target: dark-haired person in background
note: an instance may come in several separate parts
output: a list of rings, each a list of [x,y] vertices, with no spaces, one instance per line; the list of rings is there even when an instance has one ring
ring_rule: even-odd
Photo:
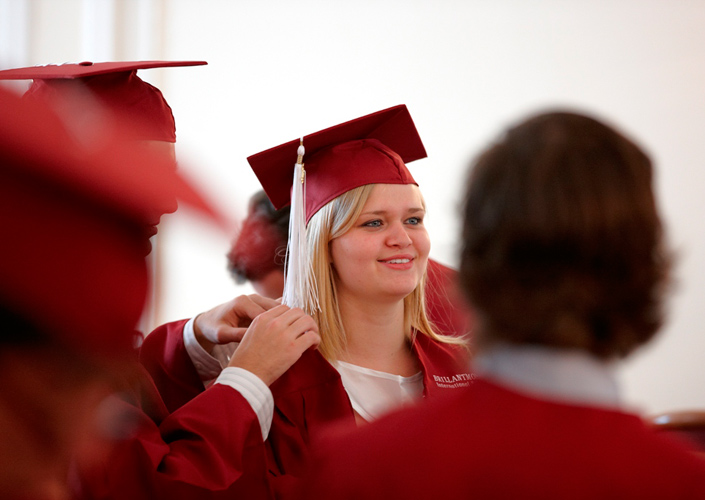
[[[464,197],[460,281],[476,314],[474,373],[479,376],[467,390],[412,411],[401,412],[324,443],[312,464],[302,498],[464,498],[614,498],[705,498],[705,463],[682,444],[654,435],[638,416],[623,411],[615,375],[616,362],[650,340],[661,326],[671,263],[654,194],[652,163],[643,151],[625,136],[593,118],[569,112],[555,112],[537,115],[509,129],[479,157],[472,167]]]
[[[276,299],[281,297],[284,287],[285,258],[288,238],[290,206],[276,210],[264,192],[259,190],[250,199],[247,216],[227,256],[227,268],[234,281],[239,284],[249,281],[257,293],[265,297]]]

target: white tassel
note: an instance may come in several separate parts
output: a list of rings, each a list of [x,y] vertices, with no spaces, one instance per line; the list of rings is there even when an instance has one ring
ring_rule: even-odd
[[[310,255],[307,250],[306,233],[306,197],[305,172],[303,160],[305,150],[302,137],[297,153],[298,157],[295,165],[291,199],[288,247],[285,266],[286,272],[282,303],[292,307],[299,307],[308,312],[307,303],[313,309],[318,309],[318,304],[311,267]]]

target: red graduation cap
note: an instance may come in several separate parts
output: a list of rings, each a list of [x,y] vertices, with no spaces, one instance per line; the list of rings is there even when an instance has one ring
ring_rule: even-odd
[[[404,164],[428,156],[406,105],[398,105],[302,137],[305,149],[306,221],[329,201],[352,189],[363,185],[379,183],[396,184],[417,184]],[[280,208],[290,203],[293,177],[300,138],[248,157],[248,161],[275,207]]]
[[[86,89],[103,106],[113,113],[131,118],[136,125],[137,137],[141,139],[175,142],[175,122],[170,108],[159,89],[140,79],[136,73],[141,69],[204,65],[208,63],[201,61],[130,61],[128,62],[104,62],[98,63],[86,62],[71,64],[37,66],[0,71],[0,80],[33,79],[33,83],[25,94],[27,98],[55,101],[68,93],[74,93],[79,89]]]
[[[111,130],[109,134],[88,143],[75,142],[63,122],[46,104],[25,99],[0,88],[0,226],[3,232],[3,244],[0,251],[0,302],[2,306],[23,316],[48,335],[80,351],[112,359],[132,355],[135,326],[141,314],[147,292],[148,280],[144,249],[145,243],[144,225],[148,224],[155,210],[177,198],[211,214],[215,213],[203,199],[173,168],[173,162],[162,155],[137,146],[128,134],[121,136],[121,130]]]

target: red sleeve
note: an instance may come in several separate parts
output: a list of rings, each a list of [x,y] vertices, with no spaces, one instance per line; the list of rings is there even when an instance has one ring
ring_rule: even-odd
[[[188,320],[182,320],[163,325],[157,328],[146,337],[140,350],[140,361],[152,378],[169,412],[173,412],[205,390],[204,386],[185,348],[183,340],[183,328]]]
[[[268,482],[264,448],[259,422],[248,402],[236,391],[224,385],[215,385],[167,417],[159,427],[139,409],[125,403],[126,409],[138,423],[136,434],[118,444],[104,462],[82,469],[80,499],[126,499],[135,500],[165,498],[176,500],[189,498],[210,499],[231,498],[272,498]]]

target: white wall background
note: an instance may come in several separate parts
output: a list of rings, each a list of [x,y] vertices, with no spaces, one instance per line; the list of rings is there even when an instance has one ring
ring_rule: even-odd
[[[245,160],[248,155],[330,125],[400,103],[408,104],[430,156],[410,166],[427,199],[434,258],[455,265],[458,192],[469,160],[500,128],[529,112],[556,106],[585,109],[619,126],[651,152],[657,164],[657,189],[671,242],[678,253],[677,286],[672,298],[668,324],[656,342],[635,355],[621,372],[627,402],[651,413],[676,408],[705,407],[705,263],[705,149],[702,142],[705,129],[705,3],[699,0],[297,0],[0,0],[0,67],[85,60],[202,59],[210,63],[205,67],[142,71],[141,76],[161,87],[177,116],[178,152],[184,168],[235,221],[258,185]],[[225,257],[231,234],[222,234],[185,211],[164,217],[158,247],[160,288],[154,322],[187,317],[250,289],[233,285],[225,271]]]

